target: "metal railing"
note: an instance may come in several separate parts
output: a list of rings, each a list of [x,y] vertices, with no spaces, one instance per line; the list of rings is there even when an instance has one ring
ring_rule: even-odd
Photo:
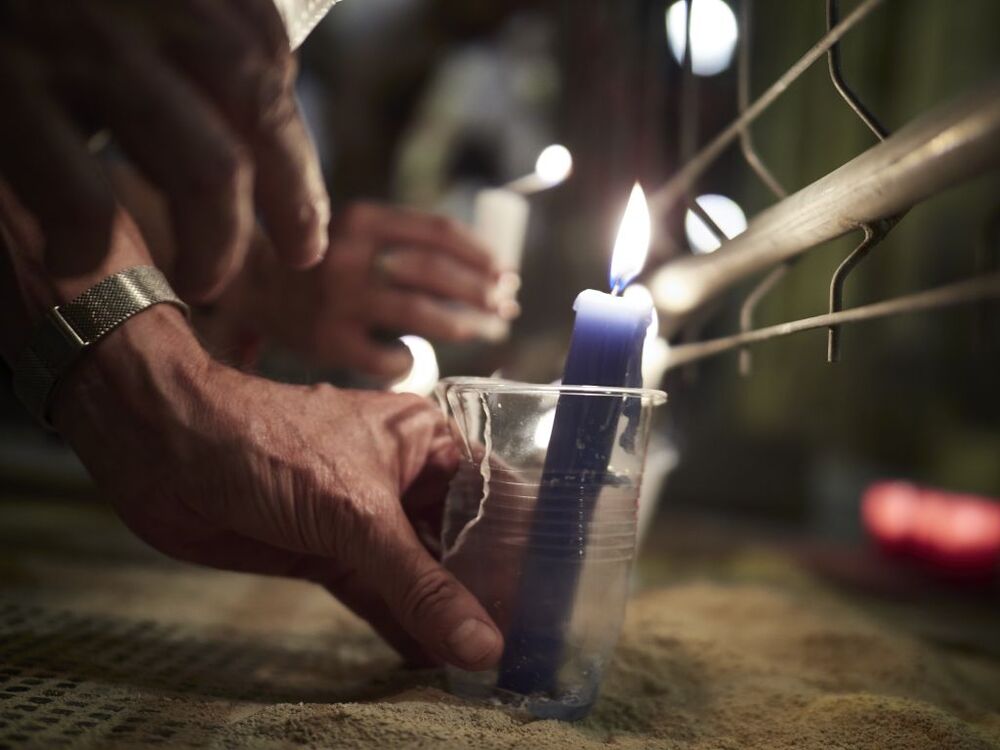
[[[659,310],[677,321],[692,316],[727,289],[753,275],[768,272],[745,298],[740,311],[740,333],[731,336],[673,347],[670,363],[672,367],[741,347],[740,368],[745,374],[750,368],[748,345],[797,332],[824,327],[829,328],[828,361],[838,360],[840,324],[1000,297],[1000,276],[993,274],[849,310],[842,310],[844,286],[849,275],[913,205],[1000,166],[1000,79],[925,114],[891,135],[846,82],[840,65],[839,40],[885,0],[864,0],[841,21],[838,0],[827,0],[827,30],[823,37],[756,100],[749,102],[749,29],[752,0],[743,0],[741,7],[741,45],[738,58],[738,117],[699,151],[689,157],[677,174],[651,196],[651,210],[661,218],[681,200],[700,217],[704,213],[690,197],[694,183],[737,138],[744,160],[779,201],[753,218],[743,233],[729,240],[713,223],[705,222],[722,246],[710,255],[678,257],[650,273],[649,282]],[[789,196],[754,148],[749,127],[790,85],[825,53],[833,87],[880,142],[839,168]],[[864,233],[860,243],[837,268],[831,279],[828,314],[753,330],[754,311],[759,302],[783,279],[792,263],[811,248],[859,229]],[[690,62],[684,61],[685,86],[691,77]],[[690,21],[691,0],[687,0]]]

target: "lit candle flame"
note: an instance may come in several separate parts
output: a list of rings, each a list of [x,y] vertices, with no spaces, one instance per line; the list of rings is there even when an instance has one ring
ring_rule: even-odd
[[[614,247],[610,269],[610,284],[613,295],[621,292],[642,270],[649,250],[651,233],[651,220],[645,195],[640,185],[636,183],[632,191],[621,222]]]

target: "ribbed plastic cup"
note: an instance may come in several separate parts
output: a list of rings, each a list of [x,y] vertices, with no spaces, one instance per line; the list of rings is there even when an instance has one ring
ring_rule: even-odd
[[[652,410],[667,399],[662,391],[589,387],[542,386],[489,379],[448,379],[439,384],[438,395],[462,447],[463,459],[446,498],[443,540],[443,564],[478,598],[505,636],[505,655],[498,669],[478,673],[448,668],[449,689],[461,697],[514,704],[540,717],[574,720],[586,715],[596,700],[603,674],[619,636],[628,592],[629,574],[636,547],[637,507]],[[607,427],[615,436],[606,472],[564,470],[545,463],[555,411],[560,398],[587,399],[614,420]],[[525,690],[524,674],[512,676],[523,659],[537,663],[541,646],[545,648],[537,689]]]

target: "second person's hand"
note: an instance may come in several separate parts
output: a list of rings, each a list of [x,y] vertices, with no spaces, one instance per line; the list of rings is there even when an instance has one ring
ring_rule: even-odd
[[[379,333],[414,334],[438,341],[463,342],[479,336],[483,316],[501,321],[519,313],[511,293],[518,283],[516,275],[497,269],[488,250],[467,229],[453,220],[404,208],[357,202],[341,212],[331,226],[330,250],[322,264],[304,273],[279,267],[264,241],[255,244],[244,274],[232,286],[231,299],[221,301],[220,314],[230,320],[236,340],[249,331],[289,349],[319,365],[354,369],[376,377],[389,378],[405,374],[411,363],[407,350],[380,339]],[[471,309],[481,314],[477,319],[462,312]]]

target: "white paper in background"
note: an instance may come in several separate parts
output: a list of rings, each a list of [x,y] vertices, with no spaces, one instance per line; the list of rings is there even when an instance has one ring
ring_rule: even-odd
[[[292,50],[298,48],[309,34],[338,0],[274,0],[277,7],[284,21]]]

